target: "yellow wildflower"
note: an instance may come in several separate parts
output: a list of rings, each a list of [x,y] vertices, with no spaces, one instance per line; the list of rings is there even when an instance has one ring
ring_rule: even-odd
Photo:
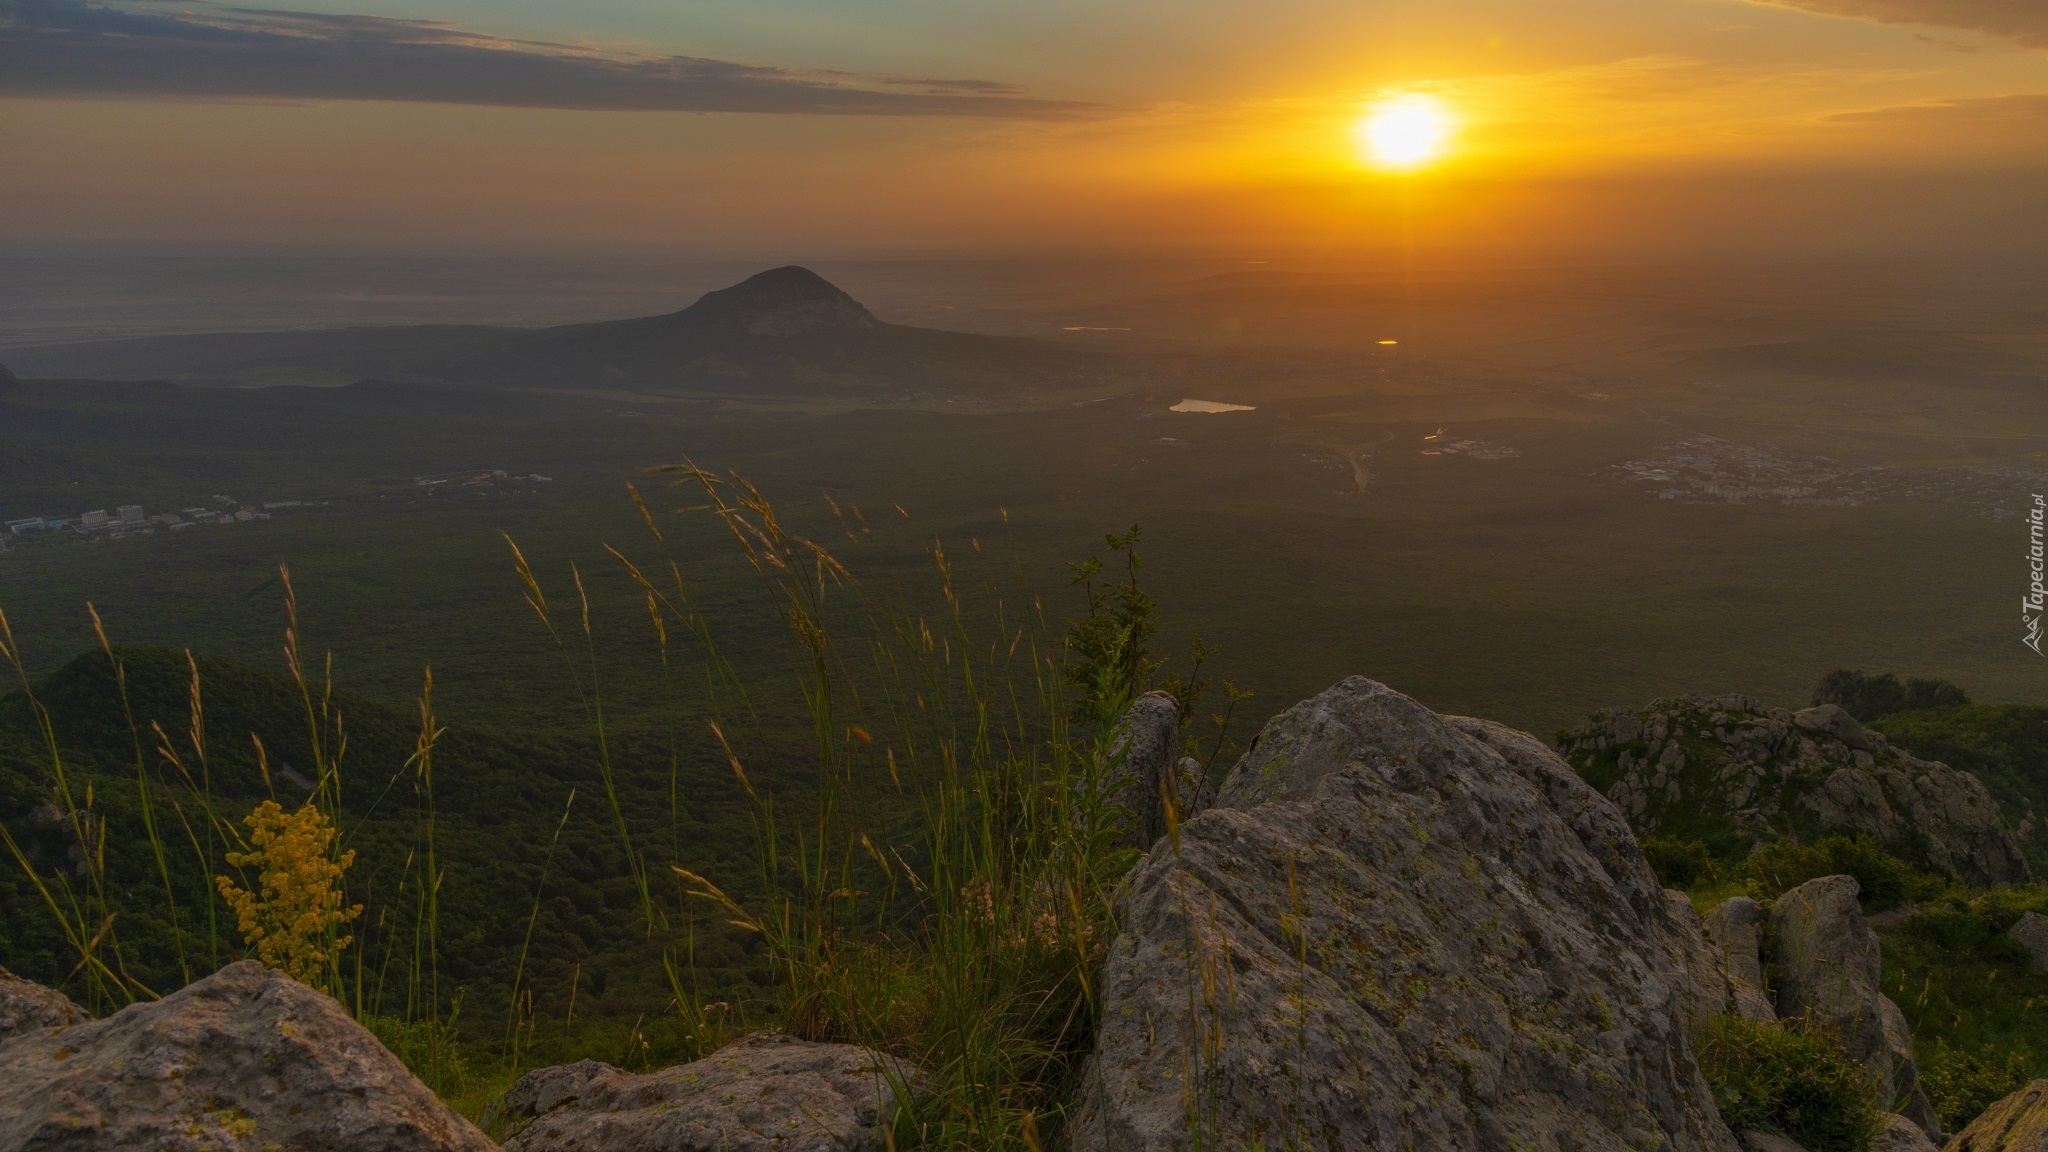
[[[226,854],[229,865],[257,870],[257,891],[242,890],[227,875],[215,878],[221,894],[237,915],[240,931],[263,963],[309,985],[318,986],[334,958],[353,941],[351,936],[338,935],[339,927],[361,914],[361,905],[344,908],[340,879],[355,857],[353,849],[331,858],[328,851],[336,831],[311,802],[289,815],[274,801],[265,800],[244,820],[251,830],[251,852]]]

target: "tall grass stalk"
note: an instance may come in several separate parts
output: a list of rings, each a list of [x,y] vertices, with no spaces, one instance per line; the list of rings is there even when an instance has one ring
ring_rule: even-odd
[[[86,1007],[95,1011],[134,1002],[138,994],[154,995],[126,974],[114,928],[117,913],[110,904],[105,881],[105,821],[93,812],[93,790],[88,780],[80,793],[73,785],[48,711],[34,692],[18,645],[4,612],[0,612],[0,655],[13,669],[47,755],[51,786],[59,817],[70,831],[85,883],[81,892],[60,867],[46,877],[2,824],[0,836],[58,923],[68,945],[78,954],[78,962],[67,976],[84,975]]]
[[[942,541],[927,543],[938,596],[938,617],[884,602],[865,589],[830,550],[790,529],[767,498],[742,478],[685,464],[665,470],[700,492],[760,581],[790,641],[798,695],[809,716],[815,765],[808,781],[774,780],[808,795],[811,815],[791,826],[778,814],[776,787],[753,781],[715,698],[708,731],[748,800],[756,837],[757,895],[744,900],[678,865],[692,892],[762,939],[782,987],[775,1023],[799,1036],[867,1044],[905,1057],[924,1072],[916,1093],[907,1092],[891,1137],[896,1147],[1037,1148],[1065,1098],[1096,1023],[1093,974],[1113,930],[1110,892],[1137,854],[1120,843],[1127,815],[1106,800],[1124,755],[1115,725],[1157,666],[1147,655],[1151,606],[1137,582],[1136,532],[1109,541],[1127,553],[1126,582],[1090,596],[1083,651],[1050,633],[1041,609],[1014,623],[998,595],[969,611]],[[662,596],[639,564],[613,548],[657,610],[708,642],[708,628],[684,600]],[[691,1003],[672,971],[678,1006]],[[667,543],[649,515],[657,547]],[[904,795],[909,806],[876,799]]]
[[[599,666],[590,621],[589,601],[578,569],[572,564],[571,576],[579,597],[580,617],[588,669],[588,684],[578,668],[552,618],[544,591],[519,547],[509,534],[501,534],[513,553],[516,570],[524,586],[528,603],[539,617],[563,659],[591,725],[596,748],[600,780],[614,819],[615,827],[640,903],[648,936],[656,931],[658,919],[648,882],[645,861],[635,846],[617,787],[600,686]]]
[[[517,1039],[520,1016],[520,998],[525,969],[540,911],[547,880],[561,836],[573,808],[576,792],[573,787],[568,795],[561,818],[551,838],[536,885],[533,901],[510,988],[508,1022],[504,1052],[508,1064],[516,1070],[519,1063]]]
[[[163,888],[166,913],[176,953],[182,984],[191,982],[191,970],[185,954],[184,934],[179,920],[177,902],[161,835],[157,826],[152,788],[140,737],[128,691],[125,666],[115,655],[96,607],[88,601],[87,608],[96,636],[113,675],[124,720],[130,736],[135,769],[138,810]]]

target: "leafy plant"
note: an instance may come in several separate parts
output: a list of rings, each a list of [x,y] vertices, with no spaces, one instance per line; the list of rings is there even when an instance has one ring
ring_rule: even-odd
[[[1758,1130],[1783,1134],[1811,1152],[1865,1152],[1881,1129],[1884,1106],[1879,1086],[1861,1065],[1849,1057],[1830,1030],[1813,1016],[1758,1023],[1726,1014],[1710,1021],[1699,1037],[1697,1057],[1724,1121],[1735,1131]]]
[[[1998,1052],[1989,1046],[1975,1053],[1950,1047],[1945,1041],[1938,1039],[1931,1052],[1925,1050],[1919,1063],[1920,1081],[1946,1132],[1959,1132],[1991,1105],[2024,1087],[2028,1081],[2027,1063],[2018,1051]]]
[[[1685,890],[1716,876],[1715,862],[1706,844],[1699,840],[1655,835],[1644,837],[1640,842],[1645,858],[1664,887]]]
[[[1738,876],[1748,884],[1755,899],[1770,900],[1807,881],[1825,876],[1845,874],[1855,877],[1859,885],[1859,902],[1867,913],[1893,908],[1910,897],[1925,898],[1946,889],[1945,878],[1917,871],[1866,833],[1832,835],[1805,846],[1790,840],[1777,840],[1756,849],[1737,869]]]

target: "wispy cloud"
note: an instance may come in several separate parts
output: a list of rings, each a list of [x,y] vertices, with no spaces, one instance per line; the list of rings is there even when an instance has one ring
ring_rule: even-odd
[[[2023,122],[2034,124],[2048,124],[2048,94],[2019,94],[2005,96],[1973,98],[1894,106],[1837,114],[1828,119],[1839,122],[1944,122],[2000,123]]]
[[[2048,3],[2043,0],[1758,0],[1776,6],[1793,8],[1818,14],[1861,19],[1890,24],[1914,24],[1976,31],[2009,38],[2034,47],[2048,47]]]
[[[373,16],[332,15],[185,3],[173,8],[147,3],[97,3],[90,0],[0,0],[0,95],[57,97],[230,98],[399,101],[563,109],[1059,119],[1092,114],[1094,104],[1022,97],[1013,86],[986,80],[905,80],[744,64],[700,57],[621,54],[563,44],[483,36],[447,23]]]

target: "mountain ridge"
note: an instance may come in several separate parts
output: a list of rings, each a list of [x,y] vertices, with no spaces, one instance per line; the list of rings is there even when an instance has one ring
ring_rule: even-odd
[[[906,392],[993,394],[1046,391],[1100,375],[1111,361],[1101,354],[1024,338],[886,324],[847,292],[805,267],[787,264],[709,292],[678,312],[532,329],[468,325],[428,325],[269,333],[218,333],[23,347],[10,350],[10,362],[26,377],[105,379],[163,378],[181,382],[239,385],[340,385],[371,378],[399,383],[474,384],[529,388],[665,390],[747,396]]]

